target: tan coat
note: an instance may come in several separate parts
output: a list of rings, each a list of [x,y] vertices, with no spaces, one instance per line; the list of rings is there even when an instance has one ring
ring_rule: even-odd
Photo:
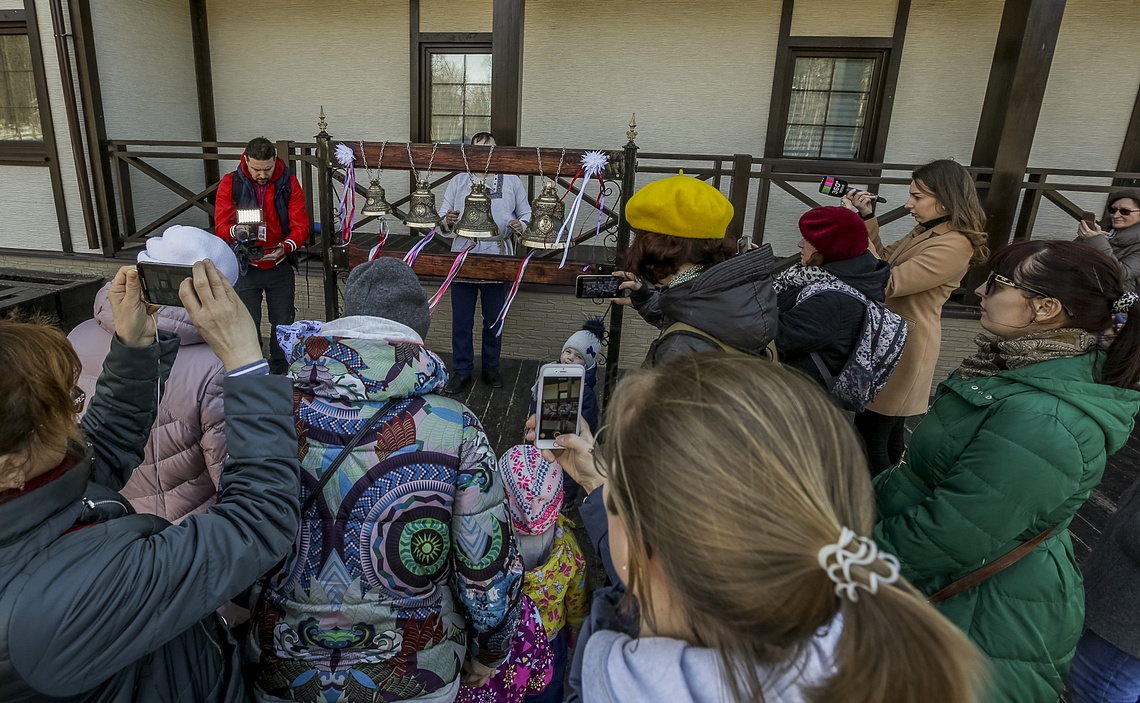
[[[969,267],[974,248],[966,236],[952,230],[949,223],[943,223],[926,232],[917,227],[901,239],[885,247],[881,243],[877,219],[867,221],[872,253],[891,264],[891,275],[885,290],[887,308],[903,317],[908,322],[908,336],[903,355],[886,385],[867,408],[880,414],[894,417],[918,415],[927,412],[934,372],[940,352],[942,308],[952,292],[957,289]]]

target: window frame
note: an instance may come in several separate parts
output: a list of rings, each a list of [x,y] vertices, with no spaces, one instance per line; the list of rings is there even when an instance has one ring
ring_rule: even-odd
[[[780,159],[803,161],[834,161],[854,164],[871,163],[883,107],[885,78],[890,62],[890,48],[885,46],[875,46],[879,41],[869,41],[870,46],[860,46],[857,38],[837,38],[834,46],[821,46],[816,42],[789,45],[787,71],[780,86],[782,107],[778,140]],[[785,155],[784,148],[789,128],[789,119],[796,61],[800,58],[871,59],[875,61],[868,97],[869,107],[855,156],[850,158],[818,156]]]
[[[50,151],[47,139],[51,128],[48,112],[49,107],[43,59],[38,38],[29,27],[26,10],[0,10],[0,35],[28,37],[31,64],[37,99],[37,105],[42,137],[38,140],[0,140],[0,164],[12,165],[45,164],[50,161]]]
[[[432,104],[432,88],[431,57],[435,54],[485,54],[492,57],[492,44],[490,40],[484,41],[479,40],[451,41],[443,39],[421,40],[419,44],[419,140],[425,142],[429,140],[431,132]],[[494,114],[494,103],[492,98],[489,114]],[[494,74],[492,73],[492,86],[494,81]]]

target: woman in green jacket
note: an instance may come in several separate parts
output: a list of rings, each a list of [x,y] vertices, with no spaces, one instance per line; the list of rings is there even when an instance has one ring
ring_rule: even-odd
[[[929,596],[1052,528],[1031,552],[1004,570],[938,605],[991,658],[992,676],[986,701],[1057,702],[1083,625],[1083,588],[1067,526],[1103,475],[1106,457],[1126,443],[1140,406],[1140,310],[1134,294],[1125,292],[1120,267],[1106,256],[1072,242],[1037,242],[1009,245],[994,257],[989,278],[977,291],[982,300],[979,348],[937,391],[932,408],[914,434],[902,461],[874,481],[880,516],[873,535],[883,548],[899,556],[904,576]],[[1115,312],[1129,312],[1133,322],[1114,329]]]

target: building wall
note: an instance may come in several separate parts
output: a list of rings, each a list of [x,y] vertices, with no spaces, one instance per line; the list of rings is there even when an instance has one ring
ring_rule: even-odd
[[[201,141],[189,3],[164,0],[91,0],[91,13],[108,139]],[[144,226],[181,202],[182,198],[148,176],[131,168],[131,184],[137,226]],[[147,159],[148,163],[194,192],[199,192],[206,186],[202,161]],[[179,217],[175,223],[206,227],[209,223],[206,214],[196,208]],[[146,151],[166,151],[161,148],[146,147]]]

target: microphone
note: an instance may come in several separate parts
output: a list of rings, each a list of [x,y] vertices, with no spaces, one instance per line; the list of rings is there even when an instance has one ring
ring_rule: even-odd
[[[851,187],[847,181],[831,176],[827,176],[820,182],[819,192],[835,197],[842,197],[849,193],[860,192],[861,189]],[[875,201],[881,203],[887,203],[886,199],[880,196],[876,195]]]

